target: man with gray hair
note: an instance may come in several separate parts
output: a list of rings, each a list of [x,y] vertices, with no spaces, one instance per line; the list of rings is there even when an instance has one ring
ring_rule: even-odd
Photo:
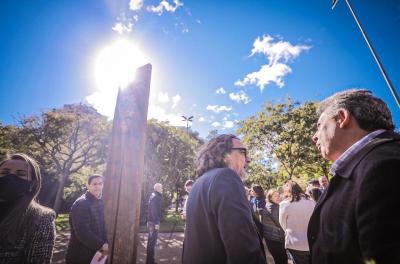
[[[378,264],[393,263],[400,263],[400,230],[399,226],[400,220],[399,214],[393,213],[399,205],[400,201],[398,191],[400,184],[400,135],[394,132],[394,126],[391,114],[385,102],[366,90],[347,90],[333,95],[320,103],[318,111],[320,115],[313,140],[324,158],[333,161],[331,172],[333,176],[329,185],[318,201],[310,220],[308,228],[308,238],[313,264],[323,263],[340,264],[356,264],[369,262]]]
[[[235,135],[221,135],[212,139],[202,147],[197,156],[197,173],[199,177],[194,184],[187,203],[185,237],[183,249],[183,264],[221,264],[225,263],[236,264],[265,264],[266,262],[262,244],[252,217],[251,209],[247,200],[245,188],[242,181],[246,179],[246,167],[250,160],[247,155],[247,150],[241,141]]]
[[[158,232],[160,227],[161,215],[161,206],[163,187],[159,182],[154,185],[154,191],[149,198],[148,211],[147,219],[148,235],[147,249],[146,264],[154,264],[155,262],[154,258],[155,252],[155,248],[158,236]]]

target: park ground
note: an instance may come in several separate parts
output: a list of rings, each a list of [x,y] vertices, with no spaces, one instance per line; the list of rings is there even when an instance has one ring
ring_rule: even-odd
[[[161,225],[157,243],[156,246],[156,262],[162,264],[176,264],[181,263],[181,258],[184,235],[183,231],[184,225],[183,221],[181,221],[179,215],[169,211]],[[67,214],[60,214],[56,221],[57,234],[54,252],[52,262],[52,264],[60,264],[64,263],[67,246],[70,237],[70,233]],[[144,226],[140,226],[138,253],[137,263],[145,263],[146,257],[147,234]],[[274,264],[273,260],[268,251],[267,254],[267,264]]]

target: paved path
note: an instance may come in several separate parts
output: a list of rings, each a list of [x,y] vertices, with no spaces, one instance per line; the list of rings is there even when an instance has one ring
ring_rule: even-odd
[[[181,263],[181,257],[184,234],[182,233],[159,233],[158,240],[156,246],[156,262],[162,264],[177,264]],[[69,232],[61,232],[57,235],[56,242],[52,263],[53,264],[60,264],[64,263],[65,256],[65,252],[67,247],[70,235]],[[146,257],[147,233],[139,233],[139,239],[140,243],[138,249],[138,256],[137,263],[145,263]],[[274,264],[273,260],[271,255],[267,251],[267,260],[268,264]]]
[[[181,263],[181,255],[184,233],[160,233],[158,239],[156,247],[156,262],[162,264],[160,263],[171,264],[176,264]],[[62,232],[57,235],[52,264],[60,264],[64,263],[65,253],[68,244],[69,238],[69,232]],[[140,243],[138,249],[138,256],[137,263],[145,263],[146,257],[147,233],[139,233],[139,239]]]

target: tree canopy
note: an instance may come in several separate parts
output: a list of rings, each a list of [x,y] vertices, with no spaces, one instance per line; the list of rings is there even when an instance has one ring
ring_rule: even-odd
[[[248,145],[253,162],[250,166],[251,177],[249,182],[256,182],[263,185],[268,188],[275,185],[280,184],[289,179],[296,178],[303,182],[312,178],[328,174],[328,162],[322,159],[311,139],[315,131],[315,126],[318,119],[316,112],[317,102],[307,102],[303,104],[293,100],[289,97],[283,102],[268,101],[262,110],[239,123],[238,133],[243,135],[243,142]]]

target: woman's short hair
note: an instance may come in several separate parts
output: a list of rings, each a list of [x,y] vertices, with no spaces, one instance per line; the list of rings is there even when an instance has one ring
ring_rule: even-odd
[[[271,203],[275,203],[272,200],[273,195],[276,193],[279,195],[279,193],[277,189],[273,188],[271,189],[270,189],[267,191],[266,191],[265,195],[268,202]]]
[[[231,152],[233,145],[233,139],[239,139],[235,135],[229,134],[222,134],[212,139],[206,143],[202,146],[197,154],[196,160],[197,166],[197,175],[200,176],[209,170],[216,168],[222,168],[227,166],[224,160],[224,157]]]

